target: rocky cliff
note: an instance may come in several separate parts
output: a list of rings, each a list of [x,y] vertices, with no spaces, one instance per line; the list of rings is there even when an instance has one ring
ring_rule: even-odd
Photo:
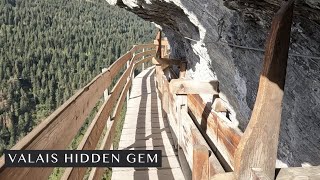
[[[151,21],[158,25],[169,39],[172,50],[172,58],[188,59],[188,69],[187,76],[194,79],[203,80],[219,79],[223,99],[230,105],[230,121],[244,131],[249,119],[254,105],[263,58],[263,50],[273,14],[279,9],[279,0],[254,1],[208,0],[106,0],[113,5],[117,5],[134,13],[146,20]],[[295,12],[292,29],[290,53],[288,64],[282,116],[281,129],[278,157],[283,166],[320,165],[320,58],[300,57],[296,54],[301,54],[320,57],[320,0],[301,0],[296,2]]]

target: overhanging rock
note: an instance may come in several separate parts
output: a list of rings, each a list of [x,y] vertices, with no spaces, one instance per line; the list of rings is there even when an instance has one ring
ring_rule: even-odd
[[[228,102],[231,112],[230,119],[235,125],[244,130],[250,118],[251,112],[254,105],[263,58],[263,50],[273,14],[278,8],[280,0],[252,1],[226,1],[218,0],[214,1],[204,0],[106,0],[113,5],[117,5],[134,13],[146,20],[151,21],[160,26],[168,38],[172,51],[171,58],[188,60],[188,77],[199,80],[220,80],[220,90],[223,95],[222,99]],[[320,59],[293,56],[289,56],[286,82],[278,156],[283,166],[320,165]],[[290,54],[302,54],[320,56],[320,7],[318,1],[300,0],[297,4],[292,29]]]

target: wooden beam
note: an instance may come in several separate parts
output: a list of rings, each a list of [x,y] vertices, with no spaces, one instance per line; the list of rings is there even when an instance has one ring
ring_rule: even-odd
[[[103,139],[101,143],[101,148],[100,146],[99,150],[111,150],[112,144],[112,142],[110,130],[111,130],[113,125],[113,121],[112,120]],[[106,168],[100,167],[93,167],[90,173],[88,180],[100,180],[104,173]]]
[[[11,149],[14,150],[43,150],[48,149],[52,150],[59,149],[64,149],[68,146],[83,124],[85,119],[96,104],[99,98],[101,98],[105,89],[111,84],[111,80],[119,73],[119,69],[132,57],[131,53],[127,53],[112,64],[108,70],[95,77],[90,83],[80,90],[55,111],[24,137]],[[48,167],[44,168],[8,168],[4,167],[4,158],[2,155],[0,162],[0,179],[45,179],[49,176],[53,169]]]
[[[209,150],[203,145],[195,145],[193,148],[193,159],[192,176],[192,180],[209,180],[210,176],[209,171]]]
[[[261,168],[252,168],[251,170],[253,173],[253,179],[256,180],[272,180],[274,179],[270,179]]]
[[[162,58],[161,55],[162,55],[161,50],[162,49],[161,44],[162,35],[161,30],[159,30],[156,36],[156,40],[154,41],[157,41],[156,49],[157,53],[156,52],[156,57],[161,58]]]
[[[227,112],[227,109],[224,101],[220,98],[215,98],[215,99],[212,105],[212,109],[217,112]]]
[[[204,136],[207,142],[210,142],[210,148],[213,148],[213,143],[217,149],[212,149],[215,151],[219,151],[224,159],[221,159],[221,157],[217,157],[220,161],[223,160],[227,163],[227,167],[225,164],[224,167],[228,170],[233,170],[233,165],[234,153],[238,145],[242,135],[242,133],[240,130],[230,126],[229,127],[227,123],[229,120],[225,118],[223,119],[217,112],[212,112],[206,104],[199,95],[195,94],[188,94],[188,107],[190,111],[195,117],[195,122],[200,129],[199,129]],[[173,98],[170,90],[169,97],[169,110],[173,105]],[[169,69],[172,78],[177,78],[177,74],[171,69]],[[172,114],[171,117],[175,117]]]
[[[149,51],[145,51],[137,54],[136,53],[132,60],[132,62],[135,62],[139,59],[145,56],[149,56],[154,57],[156,53],[156,50],[147,50]]]
[[[235,180],[234,173],[232,172],[228,172],[226,173],[216,174],[215,176],[211,177],[211,180]]]
[[[185,62],[177,59],[164,58],[160,58],[154,57],[152,61],[153,64],[158,65],[162,64],[173,65],[181,65],[182,62]]]
[[[132,54],[130,51],[125,54],[126,55],[121,56],[118,60],[109,67],[110,71],[110,73],[112,77],[111,79],[113,79],[118,73],[119,75],[120,70],[124,67],[125,67],[127,61],[131,59],[133,55]]]
[[[192,127],[191,132],[192,136],[193,146],[199,145],[203,145],[207,150],[211,150],[212,151],[211,147],[209,145],[206,141],[204,137],[203,137],[201,133],[195,124],[192,124]],[[209,173],[210,177],[214,176],[216,174],[223,173],[225,172],[222,166],[217,158],[214,153],[211,153],[209,156]],[[189,116],[191,121],[192,121],[191,117]],[[194,164],[193,165],[194,167]]]
[[[162,79],[163,83],[162,81],[163,87],[162,85],[163,90],[162,91],[163,95],[161,100],[162,108],[165,112],[165,114],[169,113],[169,83],[165,75],[162,75]]]
[[[284,1],[283,5],[273,18],[271,29],[267,43],[263,68],[260,79],[257,97],[250,121],[238,146],[235,156],[235,172],[237,179],[253,179],[253,173],[251,168],[261,168],[270,179],[274,179],[275,171],[275,166],[281,117],[282,101],[285,82],[287,62],[293,11],[294,1],[290,0],[286,2]]]
[[[139,61],[136,61],[135,64],[138,65],[139,65],[146,62],[151,61],[153,57],[151,56],[148,57],[143,59]]]
[[[219,82],[216,80],[211,81],[207,82],[201,82],[196,80],[176,79],[172,79],[170,83],[170,90],[175,94],[218,94],[219,90],[218,89]]]
[[[305,179],[316,180],[320,179],[320,166],[312,166],[310,167],[295,167],[285,168],[281,168],[276,178],[276,180],[301,179]]]
[[[180,68],[179,78],[185,78],[186,74],[187,66],[187,62],[185,61],[181,61]]]
[[[217,156],[220,161],[224,159],[229,167],[223,164],[225,169],[232,170],[233,164],[234,154],[237,147],[241,138],[242,134],[240,130],[233,127],[229,126],[227,122],[230,121],[226,118],[223,118],[217,113],[211,110],[209,106],[206,106],[206,104],[199,95],[193,94],[188,96],[188,107],[193,117],[194,115],[194,121],[198,126],[200,131],[204,136],[204,137],[209,144],[213,151],[218,152],[222,155],[223,159]],[[215,147],[211,146],[213,143]]]
[[[143,49],[155,49],[157,46],[156,45],[151,43],[152,44],[148,44],[134,45],[134,46],[130,51],[131,53],[135,53],[135,52],[140,50]]]

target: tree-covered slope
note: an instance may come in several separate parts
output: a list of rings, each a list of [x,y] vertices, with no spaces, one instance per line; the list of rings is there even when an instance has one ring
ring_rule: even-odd
[[[103,0],[86,1],[82,0],[1,0],[0,5],[0,154],[4,148],[9,148],[60,105],[65,101],[78,89],[82,87],[101,71],[102,67],[107,67],[121,55],[130,49],[132,45],[152,41],[155,35],[155,29],[153,25],[124,10],[115,7],[111,7]]]

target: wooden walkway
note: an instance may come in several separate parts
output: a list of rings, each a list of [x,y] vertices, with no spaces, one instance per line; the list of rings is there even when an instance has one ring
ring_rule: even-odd
[[[113,180],[128,180],[132,179],[139,180],[155,180],[159,179],[162,180],[185,179],[179,164],[177,154],[174,149],[173,146],[172,138],[167,119],[162,116],[161,102],[158,96],[155,84],[154,67],[151,67],[141,72],[138,76],[133,79],[132,90],[130,94],[130,98],[128,102],[126,115],[119,145],[119,150],[162,150],[162,167],[158,168],[113,168],[112,177]]]

